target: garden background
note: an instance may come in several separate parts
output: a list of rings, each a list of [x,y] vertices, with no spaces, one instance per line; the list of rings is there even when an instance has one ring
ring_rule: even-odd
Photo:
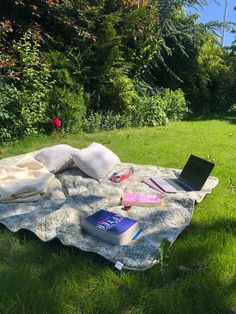
[[[222,47],[216,34],[221,26],[228,27],[235,33],[235,26],[212,22],[205,24],[199,23],[196,14],[186,14],[185,7],[203,5],[206,1],[130,0],[98,1],[69,0],[1,0],[0,8],[0,158],[8,157],[64,142],[74,147],[83,148],[93,141],[101,142],[113,151],[125,162],[172,167],[181,169],[191,153],[212,161],[216,164],[212,175],[219,177],[219,184],[201,204],[197,205],[191,223],[179,237],[171,248],[163,248],[161,262],[145,272],[117,271],[111,263],[99,256],[61,245],[57,240],[42,244],[32,233],[22,230],[14,234],[0,225],[0,313],[204,313],[236,313],[236,240],[235,236],[236,168],[235,150],[236,96],[236,45]],[[61,120],[61,127],[53,129],[52,116]]]
[[[0,82],[0,140],[4,143],[37,133],[48,133],[52,130],[51,119],[54,115],[62,121],[61,129],[65,132],[83,131],[88,132],[134,126],[151,126],[164,125],[170,120],[178,120],[193,115],[207,115],[235,110],[236,91],[235,86],[236,55],[234,42],[230,47],[222,47],[216,34],[219,28],[228,27],[233,33],[236,27],[232,24],[222,24],[218,22],[198,23],[198,14],[186,14],[186,6],[201,6],[207,1],[173,1],[123,0],[107,1],[43,0],[39,1],[3,0],[0,5],[0,67],[1,71]]]

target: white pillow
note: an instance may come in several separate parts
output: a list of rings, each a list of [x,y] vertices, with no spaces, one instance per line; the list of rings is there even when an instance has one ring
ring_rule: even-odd
[[[45,165],[49,172],[55,173],[60,172],[70,167],[73,163],[72,154],[74,150],[75,149],[70,146],[65,144],[61,144],[45,148],[40,151],[39,153],[34,156],[34,158],[40,162]]]
[[[105,176],[109,172],[112,167],[120,162],[119,157],[113,153],[113,152],[103,145],[95,142],[94,142],[86,148],[76,151],[75,149],[72,155],[75,165],[87,175],[97,180]]]

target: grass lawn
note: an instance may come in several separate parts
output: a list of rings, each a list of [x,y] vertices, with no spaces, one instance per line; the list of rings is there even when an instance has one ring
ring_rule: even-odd
[[[99,256],[61,245],[59,241],[42,242],[29,232],[23,231],[13,234],[4,227],[0,225],[0,313],[130,313],[236,313],[236,142],[236,120],[232,116],[230,119],[181,122],[171,122],[165,127],[130,129],[94,134],[84,134],[68,135],[56,134],[51,137],[42,136],[28,139],[11,146],[0,147],[0,158],[18,154],[59,143],[65,143],[81,148],[93,141],[101,142],[117,153],[123,162],[129,162],[182,168],[191,153],[210,160],[217,163],[212,174],[220,179],[220,183],[202,203],[196,206],[191,223],[179,237],[171,248],[169,257],[163,271],[158,264],[148,270],[140,272],[115,270],[112,264]]]

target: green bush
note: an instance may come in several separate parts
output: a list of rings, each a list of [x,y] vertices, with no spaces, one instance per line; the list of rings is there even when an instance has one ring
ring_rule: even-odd
[[[51,73],[49,65],[44,61],[40,53],[40,46],[39,42],[35,40],[31,32],[32,31],[27,31],[18,42],[15,43],[14,47],[19,57],[19,64],[18,68],[22,74],[18,83],[18,88],[21,92],[21,120],[23,124],[23,131],[22,135],[29,135],[38,132],[39,124],[45,121],[49,95],[51,88],[52,90],[53,83],[51,79]]]
[[[154,96],[143,96],[141,97],[137,96],[135,100],[134,105],[130,107],[130,111],[132,118],[132,125],[135,126],[152,126],[165,125],[168,121],[168,119],[164,110],[165,106],[163,106],[163,103],[161,98],[158,94]]]
[[[164,106],[164,110],[168,119],[171,120],[179,120],[183,119],[188,111],[187,102],[186,103],[184,92],[180,89],[173,91],[169,89],[162,89],[158,92],[161,98],[162,104]]]
[[[83,94],[83,88],[79,84],[72,90],[66,87],[55,87],[51,96],[50,103],[48,110],[48,116],[52,117],[54,115],[59,118],[62,122],[62,128],[67,132],[73,131],[81,129],[85,113],[85,107]]]
[[[150,89],[146,96],[142,95],[143,96],[137,96],[132,106],[130,106],[130,113],[132,116],[132,125],[137,126],[151,126],[164,125],[170,120],[181,120],[185,115],[188,111],[187,105],[184,94],[181,89],[174,91],[167,89],[161,89],[153,95],[154,90]],[[148,89],[144,86],[146,91]]]
[[[118,112],[121,111],[126,110],[128,106],[130,106],[132,103],[136,94],[134,90],[133,83],[132,79],[131,79],[125,74],[121,73],[120,69],[115,69],[114,68],[112,76],[108,78],[108,82],[102,86],[101,92],[102,94],[102,102],[107,103],[106,108],[111,108]]]
[[[89,116],[84,119],[82,128],[84,132],[90,133],[94,133],[100,130],[101,130],[102,122],[102,117],[100,113],[96,112],[95,113],[91,113]]]
[[[126,114],[116,113],[112,111],[107,111],[109,112],[101,112],[91,113],[83,122],[83,131],[87,132],[88,133],[93,133],[101,130],[105,130],[107,131],[121,128],[128,127],[132,125],[132,121],[131,120],[132,118],[130,114]]]
[[[187,111],[187,105],[185,100],[184,93],[180,90],[172,91],[168,89],[163,89],[154,95],[150,96],[136,96],[134,99],[133,104],[127,107],[127,109],[117,113],[113,111],[92,113],[83,121],[83,130],[90,133],[102,130],[111,130],[116,128],[120,128],[134,126],[154,126],[165,125],[169,120],[178,120],[182,119]]]
[[[47,55],[47,59],[53,66],[52,71],[52,75],[55,82],[55,86],[50,93],[50,97],[49,106],[47,112],[47,116],[51,118],[54,115],[62,120],[62,128],[67,132],[73,131],[81,129],[83,120],[86,112],[86,107],[89,100],[89,95],[85,92],[82,84],[76,81],[76,80],[72,74],[73,72],[73,66],[69,60],[64,53],[57,51],[50,51]]]
[[[21,95],[20,91],[15,87],[11,84],[8,84],[4,78],[0,78],[0,141],[2,142],[15,140],[21,132],[22,126],[19,107]]]

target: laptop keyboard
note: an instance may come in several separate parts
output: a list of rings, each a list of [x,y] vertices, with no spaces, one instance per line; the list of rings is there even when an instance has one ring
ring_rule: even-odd
[[[166,179],[166,181],[178,191],[191,191],[191,189],[185,185],[181,183],[178,179]]]

